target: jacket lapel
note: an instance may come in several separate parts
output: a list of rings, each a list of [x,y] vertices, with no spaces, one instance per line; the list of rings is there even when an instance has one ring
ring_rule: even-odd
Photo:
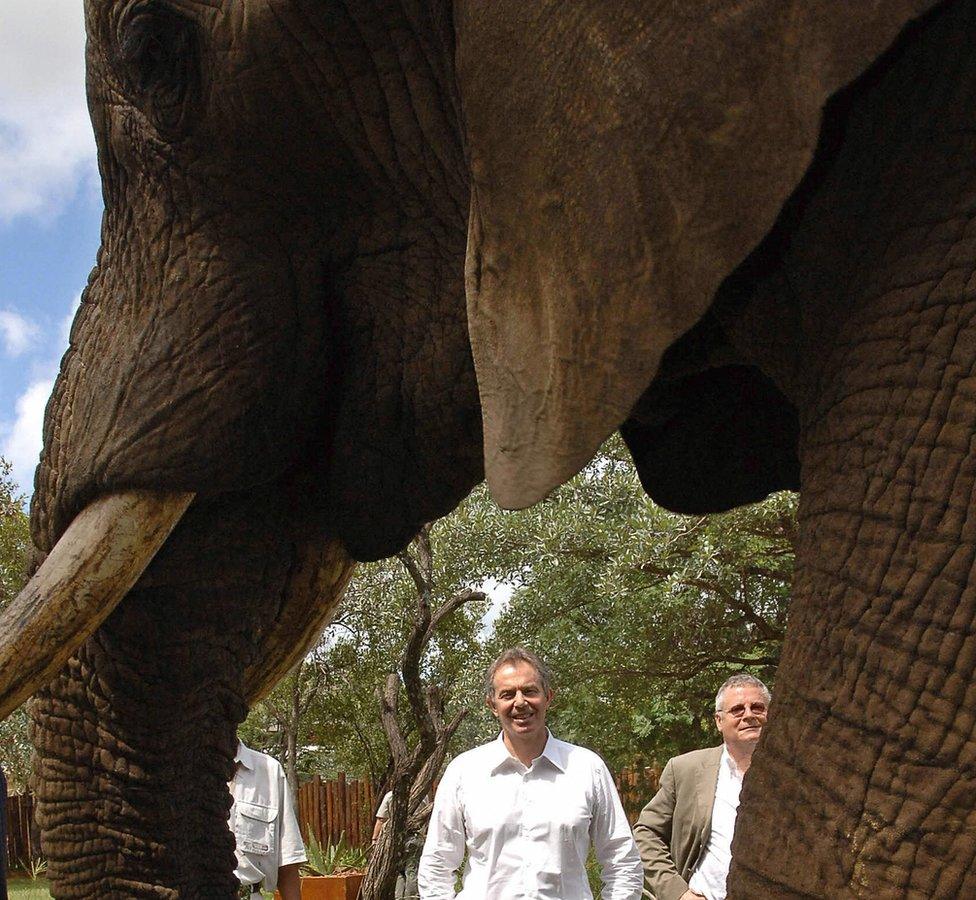
[[[723,748],[720,746],[702,759],[697,784],[698,791],[697,796],[698,818],[702,825],[701,838],[703,852],[710,839],[712,811],[719,773],[719,768]]]

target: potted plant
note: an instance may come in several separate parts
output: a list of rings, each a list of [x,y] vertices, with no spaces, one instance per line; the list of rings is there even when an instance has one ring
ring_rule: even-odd
[[[363,880],[367,862],[367,855],[364,849],[351,846],[345,841],[344,834],[340,834],[338,841],[323,848],[308,828],[309,840],[306,846],[308,862],[301,866],[301,900],[356,900]],[[275,900],[281,900],[276,891]]]

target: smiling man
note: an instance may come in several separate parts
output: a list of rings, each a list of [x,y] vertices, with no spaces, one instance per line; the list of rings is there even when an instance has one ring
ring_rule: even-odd
[[[731,861],[731,846],[743,777],[749,769],[753,754],[765,723],[771,698],[769,690],[759,679],[747,674],[738,674],[727,679],[715,697],[715,723],[724,741],[721,746],[692,752],[671,759],[663,771],[658,792],[643,810],[634,830],[644,867],[648,890],[656,900],[725,900],[726,881]]]
[[[602,868],[603,900],[640,900],[643,876],[640,860],[612,778],[601,758],[589,750],[556,739],[546,727],[546,715],[554,695],[546,665],[534,654],[520,647],[504,651],[490,667],[486,680],[486,702],[502,728],[497,740],[460,755],[449,765],[438,788],[419,870],[420,900],[523,900],[592,900],[585,867],[591,845]],[[467,850],[461,893],[455,895],[455,875]]]

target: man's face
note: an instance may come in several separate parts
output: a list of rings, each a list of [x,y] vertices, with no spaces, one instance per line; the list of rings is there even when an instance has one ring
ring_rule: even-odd
[[[767,702],[762,690],[753,684],[729,687],[723,693],[720,704],[722,711],[715,714],[716,725],[726,744],[733,748],[754,745],[758,741],[767,717]]]
[[[521,741],[539,734],[545,729],[546,712],[552,700],[553,692],[545,693],[538,673],[532,665],[523,661],[503,665],[496,672],[493,679],[494,695],[488,699],[488,706],[499,721],[503,731],[510,741]]]

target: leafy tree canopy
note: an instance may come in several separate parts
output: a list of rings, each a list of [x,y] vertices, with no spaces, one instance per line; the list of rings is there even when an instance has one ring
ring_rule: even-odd
[[[595,748],[616,766],[642,758],[662,761],[676,753],[718,742],[712,721],[714,692],[729,674],[747,669],[772,684],[785,628],[793,563],[792,541],[795,533],[795,494],[778,494],[759,504],[712,516],[678,516],[657,506],[643,493],[623,443],[614,438],[579,476],[536,507],[517,513],[501,513],[485,502],[469,502],[466,512],[494,536],[497,576],[514,584],[512,599],[495,624],[494,645],[528,644],[549,662],[555,673],[558,695],[550,713],[554,728],[566,739]]]
[[[428,674],[447,689],[448,713],[462,703],[472,710],[455,739],[455,750],[465,749],[496,734],[494,721],[484,707],[481,677],[491,659],[504,647],[522,643],[540,653],[554,669],[558,697],[549,714],[559,736],[594,748],[616,767],[642,759],[662,762],[672,754],[717,742],[711,715],[715,689],[731,673],[749,669],[772,685],[787,617],[797,497],[786,493],[724,515],[685,517],[658,508],[643,493],[624,445],[615,437],[580,475],[528,511],[499,511],[482,484],[449,516],[432,525],[430,532],[438,604],[462,588],[501,581],[512,593],[504,607],[465,606],[446,621],[432,643]],[[307,771],[346,771],[381,778],[388,761],[374,690],[397,665],[415,606],[415,589],[403,559],[392,558],[360,569],[340,612],[307,664],[315,668],[316,685],[302,728]],[[258,707],[247,722],[250,728],[269,714]]]
[[[10,476],[11,468],[9,463],[0,457],[0,611],[17,595],[25,582],[31,547],[28,519],[23,510],[24,498],[17,494]],[[26,709],[22,706],[0,723],[0,761],[8,780],[8,790],[18,792],[26,790],[30,769],[31,748],[28,737]]]
[[[400,660],[417,608],[417,589],[405,561],[417,548],[413,544],[402,555],[360,567],[336,617],[324,633],[316,650],[251,712],[240,733],[245,742],[284,758],[285,721],[294,705],[296,691],[308,699],[301,722],[297,769],[300,776],[314,772],[330,775],[340,771],[371,777],[377,783],[383,780],[389,764],[389,751],[380,722],[376,689],[384,684],[389,673],[399,671]],[[486,606],[483,602],[467,603],[440,623],[431,640],[423,674],[425,680],[442,688],[446,701],[445,717],[450,718],[461,704],[470,703],[486,661],[481,622]],[[431,526],[429,534],[432,560],[432,607],[440,607],[461,590],[484,579],[473,546],[460,537],[447,518]],[[468,716],[455,737],[455,746],[473,746],[485,725],[484,716]]]

